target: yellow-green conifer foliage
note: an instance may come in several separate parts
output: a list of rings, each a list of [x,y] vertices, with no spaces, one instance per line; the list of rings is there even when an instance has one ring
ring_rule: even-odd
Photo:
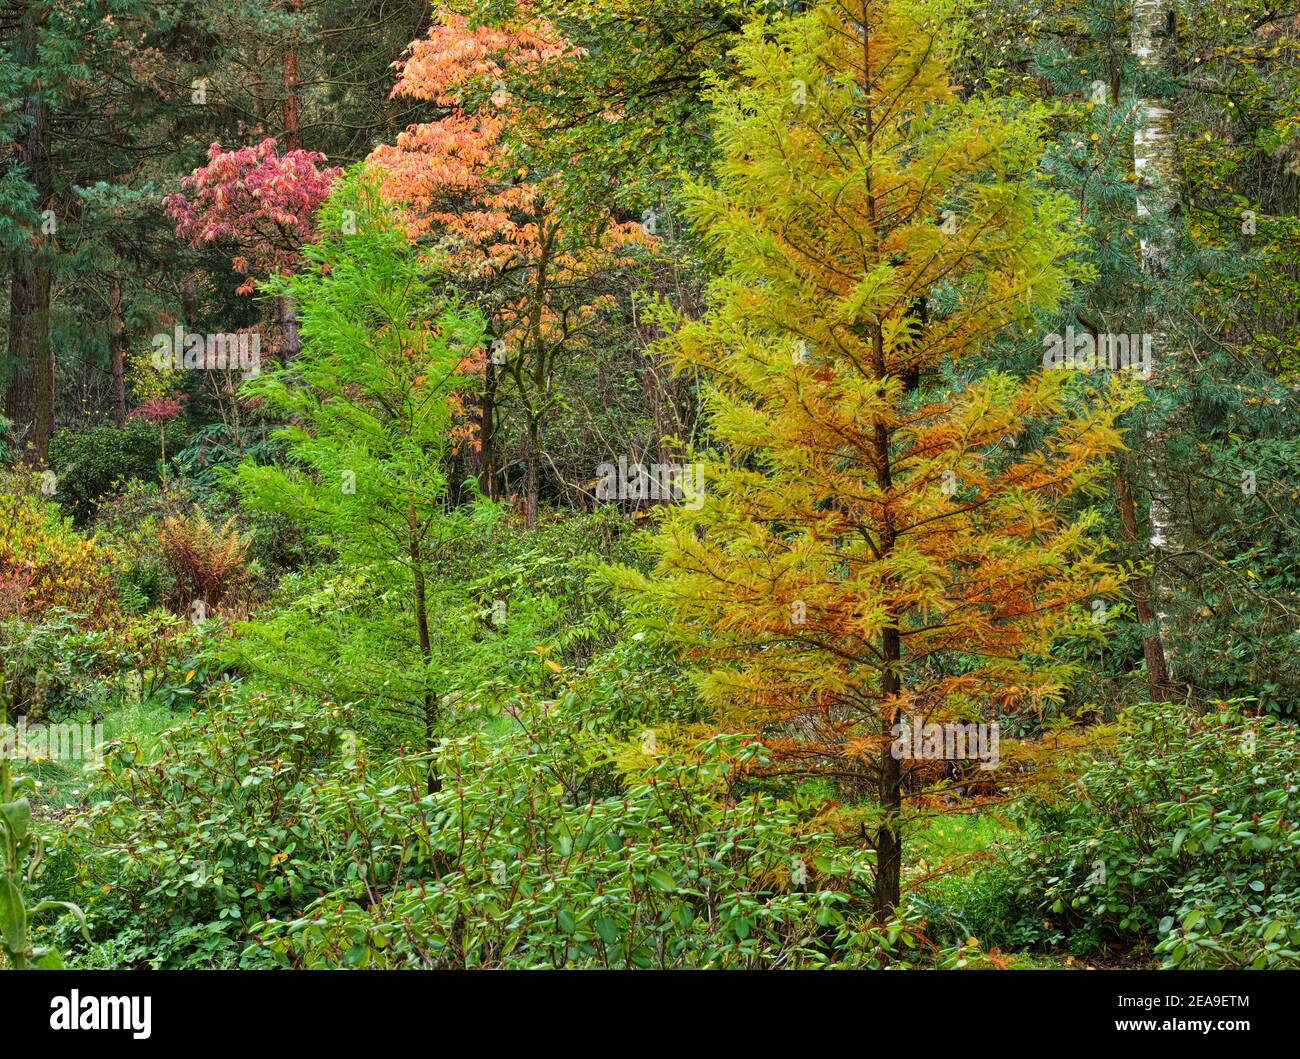
[[[1049,657],[1053,639],[1081,624],[1082,604],[1119,588],[1122,572],[1102,562],[1090,534],[1095,519],[1066,512],[1066,501],[1099,474],[1121,441],[1113,423],[1129,392],[1116,382],[1104,405],[1085,405],[1062,370],[1021,379],[998,373],[963,386],[949,381],[995,336],[1057,306],[1077,236],[1069,204],[1043,188],[1035,173],[1045,115],[1038,109],[959,95],[946,65],[959,33],[961,12],[952,0],[823,0],[799,17],[749,26],[740,49],[741,80],[716,92],[722,159],[713,182],[688,187],[691,219],[724,264],[703,319],[680,321],[665,348],[673,367],[701,378],[711,448],[697,455],[704,467],[704,503],[671,508],[657,534],[658,569],[648,578],[619,574],[670,613],[674,630],[703,662],[700,684],[721,729],[760,732],[791,774],[821,774],[876,797],[877,907],[884,914],[899,900],[906,762],[891,754],[893,725],[918,713],[925,722],[980,719],[1037,702],[1060,688],[1067,668]],[[1032,444],[1025,433],[1033,420],[1047,425]]]

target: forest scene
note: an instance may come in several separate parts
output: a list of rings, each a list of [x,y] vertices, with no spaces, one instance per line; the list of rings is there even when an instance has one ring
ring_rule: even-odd
[[[1300,9],[1278,0],[40,0],[0,0],[0,647],[0,968],[60,970],[760,970],[1271,971],[1300,966]]]

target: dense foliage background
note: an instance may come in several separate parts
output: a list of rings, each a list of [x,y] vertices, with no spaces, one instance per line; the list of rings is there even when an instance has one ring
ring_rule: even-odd
[[[0,10],[0,390],[0,966],[393,968],[1300,967],[1300,313],[1300,17],[1259,0],[445,0],[258,0],[223,6],[180,0],[8,0]],[[956,750],[942,735],[960,728],[994,740]]]

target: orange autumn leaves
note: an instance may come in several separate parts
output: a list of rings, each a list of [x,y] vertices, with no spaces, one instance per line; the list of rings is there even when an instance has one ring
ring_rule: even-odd
[[[492,365],[485,374],[479,416],[485,451],[485,480],[491,488],[498,387],[504,381],[511,391],[524,426],[529,521],[535,517],[537,482],[549,417],[562,405],[559,370],[564,361],[589,350],[589,334],[599,313],[613,303],[609,278],[632,263],[631,248],[655,243],[640,224],[618,220],[605,210],[594,223],[572,224],[555,208],[561,174],[522,170],[510,161],[509,138],[525,119],[505,80],[578,53],[554,28],[539,20],[502,26],[477,25],[441,7],[426,38],[412,44],[408,58],[399,64],[395,94],[430,102],[434,120],[410,126],[393,144],[376,148],[367,163],[381,175],[381,194],[403,210],[407,235],[428,251],[428,258],[482,311],[493,348]]]
[[[554,243],[561,221],[546,205],[547,186],[552,176],[510,171],[505,140],[520,113],[502,78],[573,53],[571,45],[551,25],[525,23],[508,29],[471,25],[464,16],[439,8],[427,37],[412,44],[408,58],[396,64],[399,77],[392,94],[431,102],[443,112],[436,120],[410,126],[392,145],[381,145],[367,161],[383,171],[383,193],[406,208],[409,236],[431,241],[467,279],[506,277],[535,268],[546,243]],[[565,253],[549,256],[548,267],[571,281],[618,264],[617,249],[647,240],[640,224],[612,223],[581,241],[574,232],[561,233]]]
[[[536,226],[531,217],[538,190],[534,184],[505,175],[502,138],[513,112],[508,94],[495,87],[507,64],[537,62],[563,54],[563,44],[551,34],[502,31],[488,26],[472,27],[464,17],[440,9],[426,38],[412,43],[408,59],[397,62],[398,78],[392,95],[429,101],[446,112],[438,120],[412,125],[391,145],[381,145],[368,160],[385,172],[384,194],[408,207],[408,233],[414,238],[436,233],[445,247],[460,256],[472,248],[481,251],[488,266],[506,264],[518,249],[536,241]],[[463,95],[486,88],[492,93],[485,105],[466,106]]]

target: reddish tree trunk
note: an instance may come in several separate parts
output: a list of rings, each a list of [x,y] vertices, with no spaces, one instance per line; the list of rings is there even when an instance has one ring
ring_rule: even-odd
[[[16,455],[35,466],[45,461],[53,428],[54,390],[54,358],[50,340],[50,302],[52,278],[42,231],[38,228],[30,243],[13,255],[8,336],[8,380],[4,400],[4,414],[13,424]],[[52,195],[52,175],[47,146],[48,118],[46,105],[35,93],[24,100],[24,112],[30,120],[15,144],[18,163],[35,189],[36,209],[48,209]],[[36,64],[34,16],[29,8],[16,58],[19,65],[30,66]]]
[[[109,276],[109,299],[112,387],[112,395],[115,424],[119,430],[126,426],[127,420],[125,381],[125,332],[121,304],[122,295],[120,274],[114,270]]]
[[[284,54],[281,71],[281,82],[283,93],[281,112],[285,150],[297,150],[302,148],[299,109],[298,30],[296,24],[292,32],[291,41]],[[296,16],[300,9],[300,0],[288,0],[287,9],[291,16]]]

